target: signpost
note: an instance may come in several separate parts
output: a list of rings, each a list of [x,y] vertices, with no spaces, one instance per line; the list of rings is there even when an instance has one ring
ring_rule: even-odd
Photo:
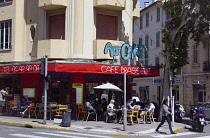
[[[126,130],[127,120],[127,115],[126,102],[126,73],[124,73],[124,106],[123,115],[124,113],[123,120],[123,130],[125,131]]]
[[[41,61],[41,73],[44,77],[44,117],[43,124],[46,124],[47,116],[47,95],[48,81],[48,56],[49,55],[45,54],[45,58],[42,58]]]

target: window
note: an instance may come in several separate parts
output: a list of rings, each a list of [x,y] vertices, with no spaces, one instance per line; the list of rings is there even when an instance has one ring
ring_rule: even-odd
[[[157,20],[155,21],[160,21],[160,7],[157,7]]]
[[[139,38],[139,45],[142,45],[142,38]]]
[[[0,22],[0,50],[4,50],[11,49],[11,23],[12,25],[11,21],[10,19],[10,21],[6,21]]]
[[[57,14],[59,15],[54,15],[49,17],[49,39],[60,39],[65,40],[65,14]]]
[[[147,34],[145,37],[145,45],[148,46],[149,46],[149,36]]]
[[[171,18],[171,12],[170,11],[166,11],[166,20],[172,19]]]
[[[146,27],[149,26],[149,13],[146,13]]]
[[[159,66],[159,57],[155,57],[155,65],[158,66]]]
[[[197,47],[198,46],[194,45],[193,50],[193,63],[198,63],[198,52]]]
[[[99,39],[115,40],[117,40],[117,25],[118,23],[117,16],[113,16],[100,14],[97,14],[96,21],[96,38]]]
[[[0,4],[9,3],[13,2],[11,1],[13,0],[0,0]]]
[[[159,47],[160,45],[160,32],[158,32],[160,31],[156,32],[156,47]]]
[[[143,27],[143,17],[141,15],[140,20],[140,29],[144,28]]]

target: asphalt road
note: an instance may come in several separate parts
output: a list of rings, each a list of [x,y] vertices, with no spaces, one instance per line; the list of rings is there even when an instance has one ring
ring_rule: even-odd
[[[62,138],[116,138],[121,136],[102,135],[92,134],[88,134],[76,132],[63,131],[47,129],[33,128],[28,128],[15,126],[1,125],[0,126],[0,138],[59,138],[57,137]]]

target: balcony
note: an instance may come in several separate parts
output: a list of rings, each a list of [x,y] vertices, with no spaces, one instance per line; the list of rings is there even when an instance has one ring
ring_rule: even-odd
[[[112,10],[121,11],[125,9],[125,0],[94,0],[94,7],[106,9]]]
[[[48,58],[55,59],[63,59],[67,58],[67,47],[66,40],[54,39],[50,39],[46,40],[39,40],[38,43],[38,48],[37,57],[38,59],[42,58],[45,54],[48,54]]]
[[[93,58],[96,59],[113,59],[113,57],[110,57],[110,53],[106,54],[104,54],[104,49],[107,43],[108,42],[109,42],[113,45],[119,45],[119,43],[123,44],[124,43],[123,41],[111,40],[100,40],[96,39],[98,40],[94,40],[93,51]],[[119,59],[121,57],[119,56],[115,56],[115,59]],[[120,55],[120,50],[119,53]]]
[[[67,7],[67,0],[39,0],[39,8],[43,10],[53,10]]]
[[[138,18],[140,18],[140,1],[134,0],[133,11],[133,18],[134,20]]]

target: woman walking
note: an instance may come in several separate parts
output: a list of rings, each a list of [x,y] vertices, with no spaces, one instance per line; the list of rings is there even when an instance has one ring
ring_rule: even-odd
[[[167,120],[171,134],[175,134],[177,133],[173,132],[171,125],[171,123],[169,115],[172,115],[171,112],[168,111],[169,107],[168,109],[168,100],[165,99],[163,103],[162,112],[162,121],[161,122],[158,126],[155,131],[158,132],[159,132],[159,128],[164,124],[165,120]]]

